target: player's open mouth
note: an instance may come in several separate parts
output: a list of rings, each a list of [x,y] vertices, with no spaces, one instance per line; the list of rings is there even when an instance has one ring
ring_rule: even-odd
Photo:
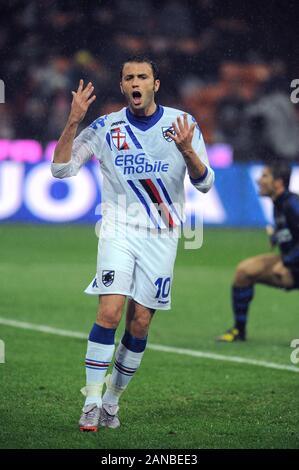
[[[141,104],[141,100],[142,96],[141,92],[137,91],[135,91],[132,93],[132,97],[133,99],[134,105],[139,105]]]

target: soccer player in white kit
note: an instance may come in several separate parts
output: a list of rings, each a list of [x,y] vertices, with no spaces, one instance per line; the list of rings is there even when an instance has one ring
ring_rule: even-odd
[[[178,240],[177,231],[183,221],[184,181],[186,169],[193,185],[201,192],[208,192],[214,181],[214,173],[209,164],[203,137],[193,117],[179,110],[155,104],[155,94],[159,91],[160,83],[157,65],[145,57],[135,57],[122,64],[120,88],[129,106],[96,120],[75,138],[78,126],[83,119],[89,107],[96,98],[93,94],[94,88],[90,82],[84,89],[83,79],[73,96],[71,111],[65,128],[57,144],[51,169],[54,177],[62,178],[76,175],[82,165],[94,155],[99,160],[103,177],[102,199],[103,205],[103,215],[100,233],[96,276],[85,291],[100,296],[96,320],[89,335],[85,362],[86,370],[86,385],[81,391],[86,398],[79,424],[80,430],[97,432],[99,426],[115,428],[120,425],[118,414],[120,397],[140,365],[146,346],[150,323],[156,309],[170,309],[171,287]],[[104,378],[113,358],[115,333],[120,321],[126,298],[128,298],[125,332],[115,353],[112,374]],[[102,397],[104,384],[106,389]]]

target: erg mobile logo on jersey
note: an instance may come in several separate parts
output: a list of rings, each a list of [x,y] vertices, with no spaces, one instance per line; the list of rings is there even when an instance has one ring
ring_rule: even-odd
[[[123,174],[126,175],[149,173],[167,172],[169,168],[169,163],[166,163],[160,160],[158,160],[151,162],[146,161],[145,157],[145,153],[140,153],[136,155],[130,154],[132,155],[118,155],[115,159],[115,165],[123,168]]]

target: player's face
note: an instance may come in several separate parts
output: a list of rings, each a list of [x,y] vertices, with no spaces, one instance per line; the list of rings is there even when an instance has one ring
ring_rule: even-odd
[[[122,79],[120,85],[121,91],[125,96],[131,110],[134,114],[145,115],[149,115],[154,112],[156,107],[154,99],[155,92],[157,92],[160,85],[160,80],[154,80],[152,68],[150,64],[146,63],[140,63],[130,62],[125,64],[123,68]]]
[[[259,187],[259,195],[262,196],[268,196],[270,197],[274,195],[275,191],[275,181],[272,174],[270,169],[268,167],[264,167],[261,175],[257,182]]]

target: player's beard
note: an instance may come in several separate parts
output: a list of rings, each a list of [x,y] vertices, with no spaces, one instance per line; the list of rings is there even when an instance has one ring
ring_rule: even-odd
[[[260,187],[259,190],[259,196],[262,197],[268,197],[272,198],[274,194],[273,188],[272,191],[270,188]]]

